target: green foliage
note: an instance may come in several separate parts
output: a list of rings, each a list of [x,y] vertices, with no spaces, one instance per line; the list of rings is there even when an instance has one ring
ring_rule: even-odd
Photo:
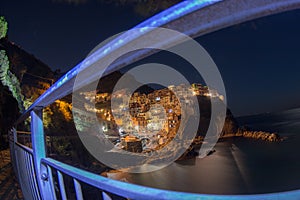
[[[51,123],[52,123],[52,119],[51,117],[53,114],[52,109],[51,111],[50,107],[47,107],[43,109],[43,123],[45,128],[49,128]]]
[[[51,147],[49,148],[50,147],[47,148],[53,152],[50,153],[54,153],[58,155],[63,157],[67,157],[71,155],[72,153],[72,145],[70,141],[70,138],[60,137],[51,137],[50,141],[51,141],[49,146]]]
[[[8,24],[3,16],[0,16],[0,39],[6,36],[8,28]]]
[[[8,87],[9,91],[11,92],[13,97],[17,100],[19,108],[19,111],[22,112],[24,111],[23,100],[24,98],[21,92],[20,84],[18,79],[17,78],[13,73],[9,71],[9,61],[7,56],[4,50],[1,50],[0,53],[0,79],[3,85]]]
[[[3,79],[1,78],[6,76],[9,69],[9,65],[8,56],[7,58],[6,54],[4,50],[1,50],[0,53],[0,66],[1,64],[0,73],[0,78]]]

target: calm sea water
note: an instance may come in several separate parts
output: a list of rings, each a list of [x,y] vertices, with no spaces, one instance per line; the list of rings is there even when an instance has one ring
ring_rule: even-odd
[[[140,174],[124,174],[122,178],[124,178],[129,182],[142,185],[171,190],[189,192],[216,194],[241,194],[264,193],[284,191],[300,189],[300,108],[275,114],[269,114],[250,117],[240,119],[240,122],[258,130],[275,131],[284,136],[288,136],[287,140],[277,143],[273,143],[242,138],[230,138],[218,143],[215,147],[216,152],[210,156],[202,159],[194,159],[186,160],[174,163],[167,167],[155,172]]]

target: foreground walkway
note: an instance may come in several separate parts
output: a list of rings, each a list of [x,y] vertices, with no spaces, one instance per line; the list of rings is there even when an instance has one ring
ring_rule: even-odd
[[[10,154],[9,149],[5,150],[1,150],[0,153],[0,200],[16,200],[23,199],[21,191],[16,179],[12,166],[10,159]]]

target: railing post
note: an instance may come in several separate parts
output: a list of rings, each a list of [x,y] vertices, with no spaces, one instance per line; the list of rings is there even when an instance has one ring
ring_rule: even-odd
[[[14,143],[18,142],[17,137],[17,132],[15,128],[14,128],[10,131],[12,131],[12,134]]]
[[[15,127],[13,127],[10,132],[9,137],[10,150],[11,156],[10,155],[14,171],[18,180],[19,180],[19,176],[18,172],[19,173],[17,169],[16,158],[16,153],[15,144],[17,141],[17,132]]]
[[[31,123],[32,141],[32,145],[35,169],[40,193],[43,199],[56,199],[55,195],[55,191],[53,190],[52,183],[49,178],[49,174],[47,168],[47,167],[41,165],[41,159],[46,157],[45,144],[45,138],[44,133],[43,120],[42,116],[43,108],[41,107],[35,107],[31,112]]]

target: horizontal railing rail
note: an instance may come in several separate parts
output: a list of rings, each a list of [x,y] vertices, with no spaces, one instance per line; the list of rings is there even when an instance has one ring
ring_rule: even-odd
[[[58,183],[60,188],[65,188],[63,179],[62,174],[65,174],[73,178],[74,182],[74,188],[80,188],[80,182],[86,183],[91,185],[99,189],[107,195],[107,193],[111,193],[119,195],[119,196],[131,199],[195,199],[200,199],[207,200],[205,199],[226,200],[238,200],[242,199],[257,200],[265,199],[263,200],[286,199],[299,199],[300,191],[296,191],[277,193],[249,195],[213,195],[190,193],[171,191],[147,187],[119,181],[107,178],[72,166],[50,158],[42,158],[42,164],[46,166],[48,170],[56,170],[58,175],[59,183]],[[77,195],[78,197],[82,196],[82,191],[77,189],[78,194]],[[62,197],[67,194],[61,193]],[[65,189],[60,190],[65,192]],[[53,181],[53,179],[48,178]]]
[[[19,143],[19,144],[27,147],[32,148],[31,132],[25,131],[16,131],[17,137],[17,143]]]

